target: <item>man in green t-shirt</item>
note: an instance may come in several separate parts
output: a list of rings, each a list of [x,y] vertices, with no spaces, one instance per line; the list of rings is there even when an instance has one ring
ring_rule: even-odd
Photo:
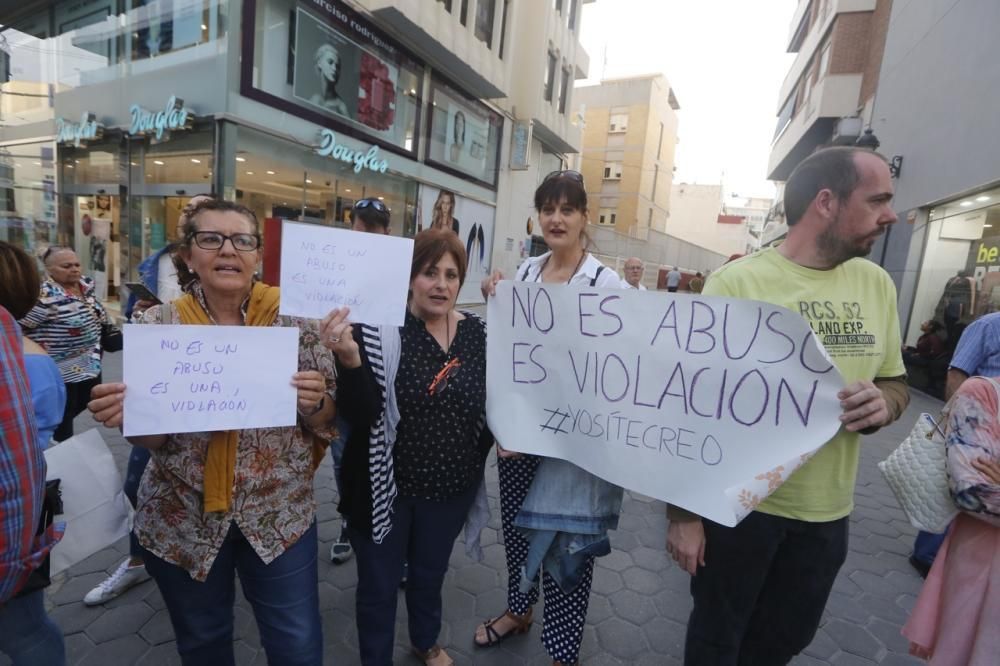
[[[847,556],[848,526],[859,459],[860,434],[868,434],[896,420],[908,404],[894,284],[884,270],[865,259],[877,238],[897,219],[890,205],[894,190],[886,160],[874,152],[853,148],[827,148],[812,154],[795,169],[786,184],[784,199],[789,233],[780,247],[767,249],[719,268],[705,285],[704,294],[759,300],[781,305],[804,316],[845,379],[846,387],[838,394],[843,409],[841,430],[740,524],[731,529],[670,506],[667,549],[681,567],[691,573],[694,605],[687,628],[685,664],[786,664],[812,641],[837,573]]]

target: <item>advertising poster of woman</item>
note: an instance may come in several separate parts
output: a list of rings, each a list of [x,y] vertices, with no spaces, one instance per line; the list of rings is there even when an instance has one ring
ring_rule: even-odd
[[[327,113],[355,119],[357,113],[360,65],[359,60],[361,53],[357,46],[329,28],[311,14],[300,10],[296,16],[295,60],[293,90],[294,97]]]
[[[456,231],[466,250],[468,258],[468,268],[465,282],[458,298],[458,303],[484,303],[479,286],[482,279],[489,275],[494,231],[495,209],[491,206],[455,194],[448,190],[444,190],[421,184],[419,193],[418,224],[423,228],[428,228],[436,224]]]

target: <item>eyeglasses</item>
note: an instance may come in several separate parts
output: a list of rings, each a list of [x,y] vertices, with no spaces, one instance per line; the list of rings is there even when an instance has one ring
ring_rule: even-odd
[[[573,170],[559,170],[549,173],[542,182],[548,181],[553,178],[560,178],[564,177],[580,183],[584,182],[583,176],[580,172]]]
[[[353,208],[358,209],[362,209],[367,207],[371,207],[380,212],[386,213],[390,213],[390,210],[383,202],[376,198],[365,198],[355,203]]]
[[[428,394],[431,395],[442,392],[447,388],[449,378],[453,377],[461,366],[461,361],[457,358],[453,358],[447,362],[434,378],[428,388]]]
[[[249,252],[257,250],[260,245],[260,240],[259,236],[255,234],[241,233],[230,235],[225,235],[217,232],[209,231],[198,231],[188,234],[197,246],[204,250],[220,250],[223,246],[226,240],[230,241],[235,250],[243,252]]]

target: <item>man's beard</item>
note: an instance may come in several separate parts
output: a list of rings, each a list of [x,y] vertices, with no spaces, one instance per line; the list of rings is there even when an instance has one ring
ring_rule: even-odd
[[[817,248],[821,257],[832,265],[831,267],[839,265],[853,258],[865,257],[870,254],[874,241],[867,247],[862,246],[859,239],[845,239],[837,234],[841,219],[839,210],[834,220],[817,238]]]

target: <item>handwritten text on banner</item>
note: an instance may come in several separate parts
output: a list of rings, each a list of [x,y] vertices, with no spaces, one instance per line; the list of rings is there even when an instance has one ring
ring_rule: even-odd
[[[488,421],[499,443],[507,449],[565,459],[615,484],[686,508],[719,523],[733,526],[838,431],[841,410],[836,396],[844,382],[800,315],[767,303],[724,298],[501,281],[488,307]]]
[[[412,239],[290,222],[285,221],[282,227],[280,314],[320,319],[337,307],[350,307],[352,321],[370,324],[402,326],[404,319],[413,247]]]
[[[296,390],[291,384],[292,376],[298,369],[298,329],[280,327],[147,325],[126,325],[124,329],[123,381],[126,385],[123,432],[126,436],[288,426],[296,423]]]

